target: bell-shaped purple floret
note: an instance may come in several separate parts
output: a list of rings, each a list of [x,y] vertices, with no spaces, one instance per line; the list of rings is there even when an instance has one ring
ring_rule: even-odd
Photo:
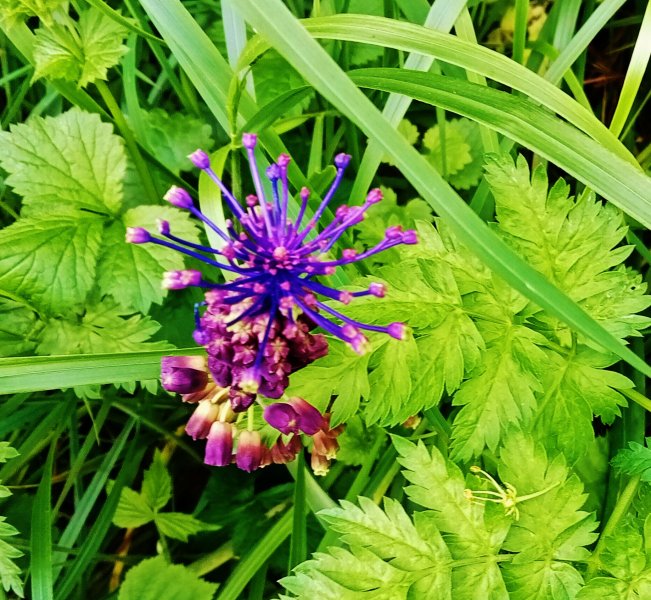
[[[308,435],[313,435],[324,426],[324,417],[316,408],[302,398],[298,397],[292,397],[287,403],[294,409],[298,416],[298,426],[301,431]]]
[[[297,433],[300,431],[299,426],[299,416],[295,410],[288,403],[279,402],[268,405],[265,409],[263,416],[267,423],[285,435],[292,433]]]
[[[245,430],[240,433],[236,453],[236,465],[242,470],[249,472],[256,470],[260,466],[263,450],[260,434],[256,431],[251,431]]]
[[[201,400],[198,404],[186,425],[185,432],[194,439],[203,439],[207,437],[212,426],[218,417],[220,409],[219,405],[214,403],[210,400]]]
[[[223,467],[229,465],[232,460],[233,436],[233,429],[230,423],[215,421],[212,425],[208,434],[204,461],[207,465]]]

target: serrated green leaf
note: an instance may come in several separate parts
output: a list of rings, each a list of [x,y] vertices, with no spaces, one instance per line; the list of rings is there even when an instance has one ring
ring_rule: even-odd
[[[405,489],[412,501],[426,508],[431,509],[437,526],[444,535],[453,557],[483,556],[496,553],[507,534],[509,524],[506,520],[498,518],[498,514],[487,514],[483,505],[470,502],[463,493],[466,488],[464,477],[458,467],[451,461],[446,461],[439,451],[433,446],[429,452],[422,442],[415,445],[402,438],[394,437],[393,442],[400,456],[398,460],[404,468],[405,478],[412,484]]]
[[[18,302],[4,298],[0,296],[0,356],[18,356],[32,351],[35,347],[34,335],[38,332],[39,324],[37,317],[33,310]]]
[[[372,208],[364,220],[355,226],[357,238],[362,245],[369,246],[377,244],[384,238],[386,230],[389,226],[401,225],[406,229],[412,229],[417,221],[432,222],[433,216],[431,209],[427,203],[421,199],[417,198],[410,200],[404,205],[398,205],[396,192],[389,188],[380,185],[383,196],[383,200]],[[373,262],[384,263],[396,262],[398,251],[390,249],[372,257]]]
[[[587,498],[580,479],[567,468],[564,457],[560,454],[550,459],[542,446],[534,442],[532,438],[520,432],[514,432],[507,437],[500,455],[499,473],[502,480],[516,487],[517,496],[538,495],[517,503],[519,518],[512,525],[503,546],[505,550],[521,553],[512,563],[503,566],[504,576],[511,596],[518,599],[533,598],[561,599],[574,597],[583,584],[582,575],[569,563],[586,559],[590,555],[586,547],[593,543],[597,536],[594,532],[597,524],[594,515],[581,510]]]
[[[441,311],[442,321],[417,340],[419,362],[413,373],[413,388],[409,403],[414,407],[418,406],[420,410],[429,408],[439,403],[444,391],[450,395],[457,390],[465,376],[475,370],[480,363],[484,342],[473,321],[460,307],[447,312]]]
[[[484,156],[483,152],[484,148],[479,127],[477,123],[468,119],[462,118],[456,121],[455,127],[460,131],[470,148],[471,161],[457,172],[448,174],[447,178],[450,184],[459,189],[468,189],[477,185],[481,179],[482,175],[483,163]]]
[[[440,126],[436,125],[425,132],[423,139],[423,145],[428,151],[425,155],[434,166],[438,172],[446,177],[450,174],[454,175],[463,169],[473,161],[471,144],[466,140],[465,131],[457,127],[455,120],[446,121],[443,136]]]
[[[120,352],[135,352],[170,348],[169,344],[163,341],[153,342],[148,341],[160,328],[159,324],[150,318],[139,315],[125,316],[125,311],[105,299],[102,303],[88,305],[82,317],[74,316],[68,319],[58,318],[49,320],[47,326],[42,332],[37,352],[43,355],[80,354],[94,354]]]
[[[187,542],[189,536],[205,531],[219,529],[219,527],[202,521],[189,514],[174,512],[162,512],[155,515],[154,520],[160,532],[168,537],[182,541]]]
[[[621,214],[614,206],[596,201],[593,194],[576,201],[569,196],[569,186],[560,178],[549,191],[545,167],[539,166],[531,175],[526,161],[520,155],[515,165],[509,155],[489,155],[486,159],[486,177],[494,197],[499,228],[506,234],[506,240],[538,270],[614,334],[623,337],[632,334],[649,323],[645,317],[635,319],[635,314],[647,308],[651,303],[651,297],[643,295],[647,287],[634,274],[625,270],[609,271],[624,260],[632,250],[631,246],[616,247],[627,231]],[[559,331],[557,322],[551,322],[562,343],[567,343],[569,333]]]
[[[6,441],[0,441],[0,462],[3,463],[15,457],[19,456],[19,452],[9,444],[11,443]]]
[[[540,396],[539,407],[534,425],[534,430],[539,440],[543,441],[546,447],[563,451],[569,460],[576,460],[587,450],[594,436],[592,425],[592,414],[598,415],[605,423],[611,423],[620,413],[620,407],[626,405],[625,398],[616,390],[630,388],[634,385],[629,379],[618,373],[603,368],[611,364],[613,358],[596,352],[586,347],[580,347],[572,354],[565,357],[547,350],[547,368],[543,382],[544,393]]]
[[[145,501],[154,511],[158,511],[168,503],[172,495],[172,479],[163,461],[160,451],[156,448],[151,466],[144,473],[141,493]]]
[[[628,445],[628,449],[623,449],[619,451],[611,461],[612,466],[619,471],[628,475],[640,475],[642,481],[651,482],[651,438],[646,438],[646,447],[636,442],[631,441]]]
[[[68,0],[4,0],[0,6],[0,23],[11,28],[18,21],[27,17],[38,16],[44,23],[52,24],[53,16],[58,10],[62,9],[67,10]]]
[[[616,600],[644,600],[651,591],[651,569],[647,568],[648,558],[645,552],[645,537],[639,522],[629,516],[618,525],[613,534],[606,538],[606,543],[600,557],[600,567],[608,576],[599,576],[590,580],[577,596],[577,600],[590,600],[594,598],[604,598]]]
[[[160,287],[164,271],[184,269],[184,258],[181,253],[153,244],[129,244],[125,242],[126,227],[144,227],[155,231],[157,218],[169,221],[172,233],[194,243],[199,243],[197,224],[183,212],[168,206],[153,206],[145,205],[130,209],[123,214],[121,222],[116,221],[105,230],[104,249],[100,257],[98,285],[103,293],[110,294],[120,306],[127,310],[147,313],[152,303],[160,304],[168,293]]]
[[[331,422],[332,426],[346,421],[357,413],[362,398],[368,398],[370,391],[367,370],[369,354],[358,356],[344,344],[338,340],[329,340],[329,350],[327,355],[293,374],[290,379],[290,386],[287,391],[288,394],[302,397],[323,412],[326,408],[332,396],[338,396],[333,406]]]
[[[74,31],[57,23],[37,29],[34,48],[34,58],[36,66],[34,78],[48,77],[56,79],[64,79],[76,82],[81,88],[97,80],[106,80],[108,69],[118,64],[120,57],[128,51],[123,42],[128,30],[115,19],[109,17],[98,9],[92,7],[81,12]]]
[[[41,309],[54,314],[60,314],[79,307],[85,300],[94,283],[97,258],[99,254],[103,225],[102,220],[94,215],[80,216],[69,215],[22,218],[0,232],[0,286],[26,298]]]
[[[459,289],[448,267],[439,261],[419,259],[415,261],[404,260],[398,265],[389,265],[377,269],[377,275],[357,282],[362,285],[376,281],[386,282],[387,289],[385,297],[381,299],[373,298],[357,298],[342,310],[347,315],[362,322],[385,325],[391,321],[406,322],[417,333],[430,329],[441,321],[443,313],[452,310],[460,304]]]
[[[23,556],[22,552],[12,546],[3,539],[0,539],[0,579],[5,592],[13,591],[20,598],[24,598],[23,587],[23,583],[20,576],[22,570],[16,564],[13,559]],[[0,538],[8,537],[18,535],[18,530],[6,522],[5,517],[0,516]]]
[[[23,216],[38,216],[68,213],[77,215],[79,209],[102,213],[114,213],[119,210],[122,200],[122,182],[125,172],[125,155],[122,140],[114,134],[112,126],[101,121],[98,115],[88,113],[74,108],[55,117],[33,117],[28,123],[12,125],[9,132],[0,132],[0,165],[9,173],[5,182],[23,197]]]
[[[371,371],[368,379],[370,388],[368,401],[364,408],[364,416],[367,424],[378,423],[383,426],[399,424],[418,412],[421,406],[413,406],[410,400],[412,386],[411,375],[418,363],[418,348],[411,333],[405,340],[386,339],[378,349],[374,350],[369,363]]]
[[[427,528],[427,538],[421,536],[399,503],[389,498],[384,499],[384,511],[367,498],[359,497],[359,507],[349,502],[341,501],[341,508],[330,509],[319,513],[342,538],[345,543],[351,546],[366,548],[380,558],[387,560],[394,566],[402,570],[416,572],[429,571],[430,576],[436,572],[438,581],[437,586],[442,590],[449,588],[451,571],[450,562],[451,556],[439,532],[434,528]]]
[[[455,458],[466,461],[480,454],[486,446],[494,452],[507,427],[530,421],[536,407],[535,392],[543,390],[536,372],[536,365],[545,362],[545,355],[539,346],[545,343],[544,337],[525,327],[516,325],[504,326],[491,324],[482,328],[488,345],[481,361],[480,372],[463,384],[453,399],[453,404],[462,408],[454,420],[452,431],[452,453]]]
[[[170,564],[161,556],[144,560],[128,571],[124,581],[119,590],[118,600],[212,600],[218,585],[203,581],[189,569],[181,565]]]
[[[299,599],[328,598],[352,599],[362,597],[377,600],[407,600],[411,575],[398,569],[383,561],[372,553],[362,548],[355,548],[350,551],[339,548],[331,548],[329,554],[315,553],[313,559],[299,565],[294,576],[283,579],[281,583]]]
[[[112,521],[116,526],[124,528],[133,528],[141,526],[154,520],[154,513],[148,504],[143,495],[128,487],[124,487],[121,491],[119,502],[114,515]]]
[[[360,465],[364,463],[379,437],[384,437],[384,430],[378,426],[366,427],[362,419],[358,414],[346,420],[346,426],[344,431],[337,439],[339,445],[339,449],[337,453],[337,461],[349,465]]]
[[[305,81],[287,61],[274,51],[269,51],[257,61],[252,70],[255,83],[256,99],[259,106],[264,106],[285,92],[305,85]],[[309,105],[311,100],[311,96],[304,99],[288,112],[288,116],[300,115]]]
[[[203,120],[178,112],[170,114],[161,109],[155,109],[148,112],[142,112],[144,135],[143,143],[164,165],[177,174],[181,171],[190,170],[194,168],[187,156],[198,148],[208,152],[212,149],[214,142],[212,138],[212,128]]]

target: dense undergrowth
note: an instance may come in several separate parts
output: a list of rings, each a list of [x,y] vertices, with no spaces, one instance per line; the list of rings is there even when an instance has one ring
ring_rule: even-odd
[[[0,440],[0,597],[45,599],[191,600],[248,598],[498,600],[651,599],[651,455],[646,398],[649,258],[647,227],[651,224],[651,132],[648,119],[651,4],[638,0],[491,1],[487,0],[230,0],[1,0],[0,16]],[[158,228],[196,245],[221,248],[232,206],[193,152],[200,147],[238,200],[255,191],[247,169],[248,133],[257,133],[260,169],[289,154],[287,216],[322,214],[317,232],[334,219],[349,225],[323,260],[360,255],[386,240],[401,241],[359,262],[341,259],[322,282],[341,290],[319,305],[305,348],[326,333],[328,353],[309,363],[293,355],[281,400],[300,396],[328,418],[316,425],[282,425],[262,412],[268,397],[235,414],[219,395],[219,412],[187,426],[191,433],[217,420],[224,431],[237,431],[236,464],[220,468],[183,430],[193,408],[160,386],[162,356],[204,356],[193,312],[204,294],[193,285],[161,285],[165,272],[201,269],[210,283],[232,283],[234,269],[218,269],[156,243],[125,243]],[[205,222],[162,199],[169,186],[183,186],[198,200]],[[366,339],[319,320],[325,314],[371,327]],[[366,218],[346,220],[372,189]],[[244,435],[259,441],[255,461],[244,455]],[[339,188],[326,210],[318,209],[335,176]],[[242,379],[236,393],[254,397]]]

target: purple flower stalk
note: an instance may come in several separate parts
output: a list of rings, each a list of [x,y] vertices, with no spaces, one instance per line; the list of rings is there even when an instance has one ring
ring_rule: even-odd
[[[173,205],[189,211],[214,231],[225,244],[219,249],[192,243],[175,236],[166,221],[159,221],[159,238],[140,228],[128,228],[127,241],[134,243],[153,243],[173,249],[236,275],[235,280],[222,284],[208,283],[198,271],[186,270],[166,274],[162,285],[169,290],[195,286],[206,289],[204,314],[196,316],[195,341],[207,348],[209,370],[216,384],[229,388],[233,410],[245,410],[258,392],[272,398],[279,398],[287,387],[289,374],[327,353],[327,344],[323,336],[310,334],[315,325],[344,341],[360,354],[367,350],[368,342],[362,330],[382,332],[398,339],[404,339],[405,327],[400,322],[378,327],[351,319],[319,298],[347,304],[357,297],[366,296],[384,297],[384,284],[372,283],[367,290],[353,292],[341,291],[321,283],[318,278],[332,275],[337,267],[353,263],[399,244],[417,243],[415,232],[402,230],[399,226],[389,227],[380,243],[360,253],[353,249],[345,249],[337,260],[328,254],[347,229],[363,220],[368,209],[383,198],[379,189],[371,190],[362,206],[341,205],[336,211],[334,219],[317,234],[316,227],[342,180],[351,157],[343,152],[335,157],[336,177],[311,218],[306,217],[310,192],[304,187],[300,192],[301,203],[296,218],[290,218],[288,207],[289,190],[287,173],[290,157],[284,153],[265,171],[271,190],[270,198],[264,191],[255,156],[256,134],[243,134],[242,142],[247,154],[256,195],[248,195],[243,206],[232,194],[211,167],[208,155],[199,149],[188,158],[215,182],[239,227],[229,219],[222,229],[197,209],[186,190],[173,186],[164,197]],[[284,427],[293,428],[291,412]],[[300,417],[300,423],[309,423],[307,417]],[[301,414],[296,406],[290,406],[294,413]]]

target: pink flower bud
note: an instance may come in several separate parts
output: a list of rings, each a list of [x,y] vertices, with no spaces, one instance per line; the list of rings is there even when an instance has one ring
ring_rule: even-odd
[[[198,149],[191,153],[188,157],[195,167],[203,170],[210,168],[210,159],[207,153],[200,149]]]
[[[191,197],[187,191],[182,188],[176,186],[172,186],[166,193],[164,196],[164,199],[174,206],[187,209],[193,207],[193,202]]]

